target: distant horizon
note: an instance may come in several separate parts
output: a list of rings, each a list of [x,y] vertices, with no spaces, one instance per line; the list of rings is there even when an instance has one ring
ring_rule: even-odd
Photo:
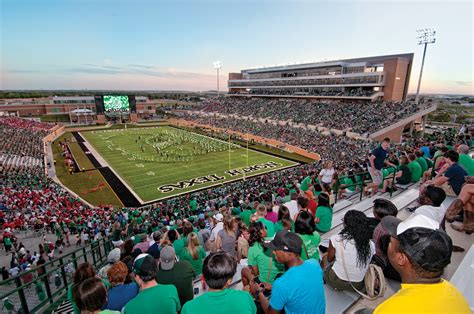
[[[473,2],[468,0],[452,1],[398,1],[384,0],[376,3],[363,0],[340,0],[333,2],[303,0],[299,1],[229,0],[186,0],[169,2],[156,0],[65,0],[2,0],[0,4],[0,90],[125,90],[202,91],[216,89],[217,78],[213,63],[219,59],[222,63],[219,79],[221,90],[227,90],[228,73],[264,66],[313,62],[405,53],[415,53],[408,92],[414,93],[417,86],[423,51],[416,38],[416,29],[433,28],[436,32],[436,43],[428,45],[421,89],[422,93],[473,95]]]
[[[56,92],[54,91],[61,92],[101,92],[99,93],[108,92],[138,92],[161,93],[169,93],[173,92],[178,93],[217,93],[217,90],[204,90],[200,91],[182,90],[150,90],[128,89],[72,89],[11,89],[7,90],[0,90],[0,92]],[[443,95],[448,96],[452,96],[473,97],[474,94],[466,94],[444,93],[421,93],[420,91],[420,96],[433,95],[438,96]],[[406,96],[413,96],[417,94],[413,92],[409,92]],[[228,90],[220,90],[219,92],[223,94],[228,92]],[[68,97],[68,96],[60,96],[63,97]],[[70,98],[74,96],[69,96]]]

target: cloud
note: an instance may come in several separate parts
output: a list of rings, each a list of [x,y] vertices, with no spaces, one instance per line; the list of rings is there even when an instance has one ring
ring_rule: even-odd
[[[201,73],[182,71],[171,68],[161,68],[148,65],[130,64],[122,66],[103,65],[91,64],[83,64],[82,66],[62,69],[64,72],[71,73],[101,74],[114,75],[123,75],[128,74],[139,75],[163,78],[186,79],[199,79],[213,77],[213,75]]]
[[[132,64],[128,64],[129,67],[143,68],[150,69],[155,67],[151,65]]]
[[[473,84],[473,82],[471,81],[454,81],[455,84],[461,86],[472,86]]]
[[[42,71],[33,70],[29,70],[17,69],[13,69],[15,70],[10,70],[7,72],[14,73],[22,73],[26,74],[31,73],[39,73]]]

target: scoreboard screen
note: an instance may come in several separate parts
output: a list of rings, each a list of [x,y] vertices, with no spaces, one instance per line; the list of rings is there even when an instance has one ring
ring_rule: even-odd
[[[104,107],[105,111],[129,111],[130,107],[129,102],[129,97],[127,96],[122,96],[124,95],[118,96],[104,95],[103,98]]]

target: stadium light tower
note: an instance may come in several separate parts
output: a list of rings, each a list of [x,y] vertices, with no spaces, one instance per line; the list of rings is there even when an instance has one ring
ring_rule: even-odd
[[[424,64],[427,47],[428,44],[435,43],[436,39],[435,38],[436,31],[432,29],[428,28],[424,28],[426,29],[417,30],[417,34],[418,44],[420,45],[424,45],[424,48],[422,62],[417,89],[415,100],[415,103],[418,104],[419,98],[419,94],[421,82],[423,71]]]
[[[221,68],[221,62],[219,61],[217,61],[213,63],[214,67],[217,71],[217,95],[219,98],[219,71]]]

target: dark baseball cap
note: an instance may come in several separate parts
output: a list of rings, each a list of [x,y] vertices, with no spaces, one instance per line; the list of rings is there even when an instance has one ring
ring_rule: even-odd
[[[272,250],[279,250],[293,253],[297,254],[301,254],[301,249],[303,243],[301,239],[298,235],[287,230],[282,230],[277,233],[272,241],[264,243],[264,246]]]
[[[435,272],[442,271],[450,262],[452,250],[452,240],[445,232],[439,229],[439,223],[423,215],[414,215],[403,221],[395,217],[389,216],[383,218],[381,222],[384,227],[392,237],[398,239],[401,249],[417,264],[426,271]]]
[[[140,254],[135,258],[133,266],[133,271],[136,275],[141,276],[148,276],[155,275],[157,271],[157,265],[155,260],[151,255],[147,254]]]

